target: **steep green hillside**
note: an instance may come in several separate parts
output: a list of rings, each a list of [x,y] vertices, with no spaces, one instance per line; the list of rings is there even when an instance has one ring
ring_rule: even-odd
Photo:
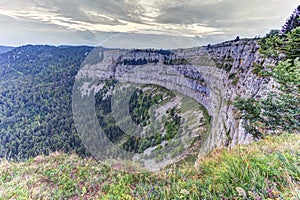
[[[85,153],[84,149],[74,127],[71,104],[72,87],[74,83],[75,76],[81,64],[85,57],[92,49],[91,47],[72,47],[64,46],[60,47],[46,46],[29,46],[31,45],[17,48],[8,53],[0,54],[0,157],[17,159],[26,158],[59,150],[67,152],[74,150],[79,153]]]
[[[217,149],[199,161],[196,168],[190,163],[182,163],[177,166],[173,165],[160,172],[132,174],[123,172],[101,164],[92,159],[83,159],[74,154],[53,153],[49,156],[39,156],[24,162],[9,162],[4,160],[0,162],[0,199],[96,199],[212,199],[300,199],[300,135],[284,134],[280,136],[269,136],[255,144],[238,146],[230,150]]]

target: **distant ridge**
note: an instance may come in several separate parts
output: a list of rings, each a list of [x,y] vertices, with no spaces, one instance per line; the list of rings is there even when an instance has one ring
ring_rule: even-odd
[[[16,47],[4,46],[0,46],[0,54],[3,53],[9,52],[10,51],[14,49]]]

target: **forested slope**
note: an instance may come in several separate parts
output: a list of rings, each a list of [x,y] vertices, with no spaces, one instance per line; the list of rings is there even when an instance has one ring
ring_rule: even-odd
[[[43,46],[29,46],[18,47],[9,53],[0,54],[0,157],[12,158],[16,159],[32,157],[41,154],[47,154],[52,151],[61,150],[67,152],[74,150],[79,153],[85,153],[75,129],[72,115],[71,102],[72,88],[75,76],[81,64],[85,57],[93,48],[84,46],[78,47],[61,46],[63,47]]]

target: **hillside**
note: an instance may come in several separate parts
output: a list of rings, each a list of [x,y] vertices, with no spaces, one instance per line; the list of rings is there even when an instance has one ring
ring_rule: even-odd
[[[300,79],[299,42],[298,11],[287,22],[285,31],[271,31],[266,37],[251,39],[238,39],[204,47],[171,50],[137,49],[130,50],[97,48],[82,46],[78,47],[66,46],[37,46],[29,45],[16,48],[9,52],[0,55],[0,157],[10,160],[22,160],[57,151],[68,153],[75,152],[81,156],[93,156],[99,158],[100,151],[102,158],[110,157],[140,160],[143,165],[169,160],[177,161],[187,156],[184,151],[193,156],[199,154],[199,158],[215,148],[222,147],[232,147],[239,144],[246,144],[263,138],[267,135],[285,132],[299,133],[300,120],[300,106],[299,83]],[[125,80],[139,85],[132,94],[127,95],[129,103],[127,107],[121,104],[126,95],[114,96],[114,90],[126,91],[128,87],[124,85],[119,87]],[[122,118],[116,118],[126,108],[130,111]],[[114,107],[112,100],[119,104]],[[169,163],[165,162],[160,168]]]
[[[16,47],[4,46],[0,46],[0,54],[3,53],[5,53],[14,49]]]
[[[197,167],[193,167],[190,162],[183,162],[177,166],[173,165],[157,173],[144,173],[132,174],[113,169],[92,159],[83,159],[74,154],[53,153],[49,156],[39,156],[24,162],[16,162],[0,161],[0,199],[120,199],[226,199],[300,199],[300,136],[286,133],[279,136],[269,136],[259,142],[248,145],[240,145],[230,150],[216,149],[198,162]]]
[[[0,55],[0,138],[0,157],[5,157],[9,159],[24,159],[58,150],[67,151],[74,150],[79,153],[84,151],[78,136],[72,124],[71,102],[72,87],[74,83],[74,77],[79,69],[82,62],[87,54],[91,51],[91,47],[69,47],[35,46],[29,45],[27,46],[19,47],[9,52]]]

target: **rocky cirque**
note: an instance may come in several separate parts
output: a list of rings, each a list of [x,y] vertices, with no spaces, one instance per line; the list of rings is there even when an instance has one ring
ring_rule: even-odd
[[[253,63],[257,63],[265,65],[270,65],[274,64],[275,60],[264,60],[258,51],[259,46],[256,39],[248,40],[231,41],[215,45],[211,45],[204,47],[199,47],[188,49],[180,49],[168,51],[160,50],[113,50],[95,49],[93,55],[99,55],[97,63],[89,57],[77,75],[77,79],[85,77],[90,77],[102,79],[115,79],[121,82],[128,82],[159,85],[171,90],[177,91],[194,99],[205,107],[211,117],[211,127],[206,139],[199,154],[199,158],[215,147],[231,147],[237,144],[248,143],[253,141],[252,135],[247,134],[243,126],[243,121],[239,116],[232,103],[237,97],[246,98],[263,98],[275,82],[271,79],[265,79],[252,73],[253,67]]]

